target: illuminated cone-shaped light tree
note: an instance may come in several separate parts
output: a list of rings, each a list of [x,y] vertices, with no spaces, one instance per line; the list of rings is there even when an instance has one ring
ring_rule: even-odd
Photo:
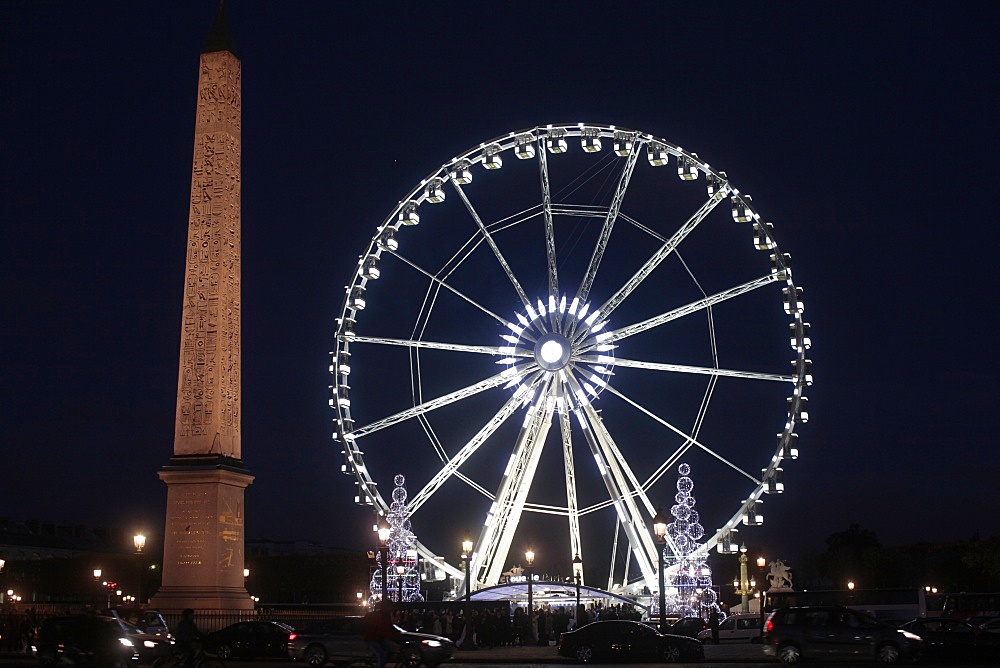
[[[689,476],[692,468],[683,462],[678,468],[677,492],[675,502],[670,511],[673,521],[668,524],[667,532],[676,551],[672,556],[668,550],[665,556],[669,565],[666,570],[666,612],[686,617],[700,617],[707,620],[713,609],[723,618],[712,583],[711,571],[704,555],[694,554],[704,533],[698,513],[695,509],[696,502],[693,494],[694,482]]]
[[[394,479],[395,488],[392,493],[392,501],[387,518],[390,530],[387,546],[386,581],[386,591],[388,599],[394,601],[422,601],[417,555],[415,547],[416,538],[413,532],[406,505],[407,495],[404,475],[396,475]],[[381,599],[382,587],[382,553],[377,556],[375,571],[370,582],[370,601],[374,602]]]

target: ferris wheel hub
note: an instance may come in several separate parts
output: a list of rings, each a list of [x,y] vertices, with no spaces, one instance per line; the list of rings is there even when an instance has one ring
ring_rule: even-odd
[[[556,371],[563,368],[568,364],[571,353],[571,344],[565,336],[556,332],[552,332],[540,337],[534,346],[534,357],[537,363],[544,369],[548,371]]]

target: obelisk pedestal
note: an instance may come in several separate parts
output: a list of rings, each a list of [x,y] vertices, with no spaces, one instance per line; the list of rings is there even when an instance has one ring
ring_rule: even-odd
[[[241,406],[240,289],[241,63],[234,55],[223,2],[200,58],[184,293],[173,458],[158,474],[168,487],[162,586],[149,604],[164,610],[229,610],[254,608],[244,585],[244,489],[254,480],[241,461],[240,410]]]

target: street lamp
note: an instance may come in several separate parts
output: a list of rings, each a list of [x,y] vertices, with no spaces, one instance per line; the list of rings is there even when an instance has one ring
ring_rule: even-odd
[[[847,584],[848,590],[853,591],[855,588],[855,584],[853,581],[849,581]]]
[[[137,557],[137,585],[136,589],[137,593],[137,597],[140,602],[142,601],[142,577],[143,573],[142,562],[142,554],[146,541],[146,537],[140,532],[133,535],[133,543]]]
[[[765,617],[765,608],[766,598],[765,583],[766,579],[765,568],[767,562],[765,557],[762,555],[757,558],[756,563],[760,573],[761,578],[759,592],[760,592],[759,605],[760,624],[761,632],[763,632]]]
[[[104,587],[101,583],[102,569],[98,568],[94,568],[92,572],[93,577],[96,585]],[[99,601],[97,606],[99,608]]]
[[[665,597],[664,564],[665,539],[667,531],[667,523],[665,518],[662,513],[662,509],[658,508],[656,514],[653,519],[653,530],[657,538],[658,550],[658,572],[659,594],[659,631],[665,634],[667,628],[665,610],[666,604]]]
[[[363,593],[359,591],[356,594],[358,605],[361,606],[363,605],[362,599],[363,597]]]
[[[580,590],[582,578],[583,564],[582,559],[579,554],[576,554],[573,559],[572,564],[573,575],[576,587],[576,608],[574,614],[575,623],[574,627],[579,626],[580,617],[579,613],[580,603]]]
[[[535,554],[530,548],[524,554],[527,565],[527,579],[528,585],[527,589],[528,595],[528,620],[530,637],[534,639],[536,631],[533,619],[532,580],[533,582],[532,570]]]
[[[378,535],[380,543],[379,550],[381,574],[381,600],[383,605],[388,601],[387,582],[388,540],[392,530],[388,527],[383,526],[378,528]]]
[[[472,639],[472,635],[470,626],[471,622],[471,579],[470,564],[474,542],[467,538],[462,543],[462,560],[464,564],[465,576],[465,602],[463,615],[465,622],[465,627],[464,639],[462,645],[462,649],[473,649],[475,645]]]
[[[0,558],[0,572],[1,574],[3,570],[6,563],[4,559]],[[0,604],[2,604],[4,600],[2,594],[2,590],[0,590]]]

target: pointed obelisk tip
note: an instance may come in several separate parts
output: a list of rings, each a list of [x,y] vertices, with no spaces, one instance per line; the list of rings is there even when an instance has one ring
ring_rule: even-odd
[[[236,50],[235,41],[229,26],[226,10],[226,5],[225,0],[220,0],[219,7],[214,22],[206,40],[202,53],[208,53],[222,51],[227,51],[236,55]]]

